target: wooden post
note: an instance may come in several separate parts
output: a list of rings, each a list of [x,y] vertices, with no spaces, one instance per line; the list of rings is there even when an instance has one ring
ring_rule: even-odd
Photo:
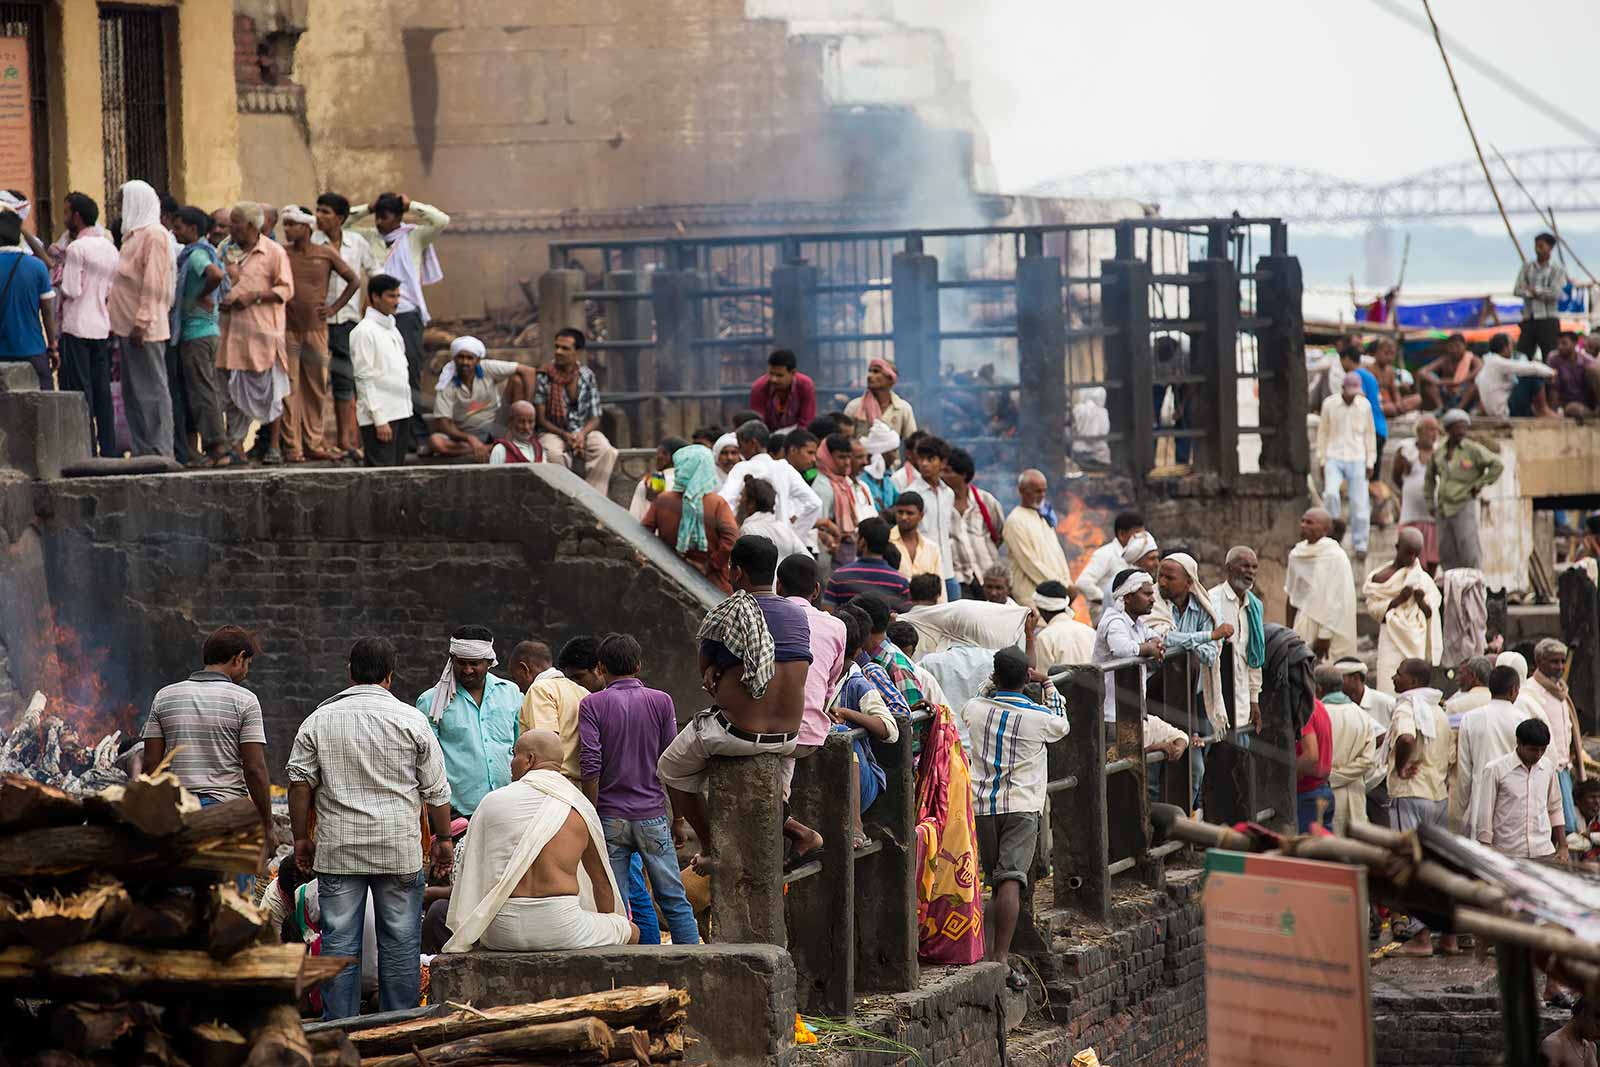
[[[1106,750],[1104,713],[1104,687],[1115,683],[1094,667],[1073,668],[1061,690],[1067,701],[1070,731],[1067,737],[1048,746],[1049,778],[1077,777],[1075,788],[1056,793],[1051,806],[1054,823],[1052,866],[1056,904],[1076,908],[1095,921],[1104,921],[1110,914],[1109,846],[1107,832]]]
[[[1135,873],[1145,884],[1158,888],[1164,884],[1160,859],[1150,859],[1149,791],[1148,766],[1144,758],[1144,719],[1147,703],[1138,668],[1127,668],[1117,673],[1115,745],[1118,758],[1132,761],[1132,769],[1107,775],[1105,788],[1108,844],[1110,860],[1133,857]],[[1188,767],[1186,761],[1181,766],[1169,767],[1187,787]]]
[[[1257,259],[1256,314],[1270,320],[1271,325],[1258,334],[1259,406],[1262,427],[1272,426],[1275,432],[1262,438],[1261,469],[1279,469],[1303,477],[1309,469],[1310,458],[1306,422],[1308,400],[1302,307],[1303,284],[1299,259],[1276,250],[1277,234],[1274,230],[1274,254]]]
[[[658,388],[656,380],[656,354],[653,348],[612,350],[606,353],[606,378],[602,385],[602,395],[609,390],[653,394]],[[644,300],[619,300],[607,302],[604,309],[607,326],[607,339],[621,341],[650,340],[653,333],[649,302]],[[628,440],[612,442],[620,447],[644,447],[661,439],[665,434],[652,403],[630,404],[627,422]],[[609,291],[633,293],[650,290],[652,275],[631,270],[609,272],[603,279],[603,288]]]
[[[542,363],[553,358],[555,334],[562,329],[571,328],[581,331],[587,336],[587,325],[582,302],[574,296],[583,290],[585,283],[584,271],[577,270],[550,270],[541,275],[538,284],[539,306],[539,320],[541,329]]]
[[[873,842],[882,841],[882,850],[856,860],[855,876],[857,919],[856,985],[859,992],[903,992],[915,989],[919,982],[915,831],[916,813],[912,723],[907,719],[899,719],[899,737],[894,743],[872,742],[873,751],[887,779],[877,800],[863,816],[865,832]]]
[[[1568,645],[1571,658],[1568,687],[1584,733],[1592,733],[1600,729],[1600,643],[1600,599],[1595,586],[1580,567],[1563,571],[1559,580],[1560,621],[1562,640]]]
[[[712,874],[711,937],[717,942],[787,945],[782,864],[782,775],[780,758],[774,754],[745,757],[714,757],[710,763],[707,808],[716,859]]]
[[[1495,948],[1498,981],[1505,1040],[1505,1067],[1541,1067],[1546,1061],[1539,1048],[1543,1035],[1540,1001],[1536,986],[1533,950],[1524,946],[1497,944]]]
[[[1261,728],[1251,739],[1248,747],[1249,773],[1253,780],[1253,803],[1262,806],[1250,814],[1253,819],[1259,811],[1269,808],[1275,813],[1263,821],[1266,825],[1281,832],[1292,832],[1297,828],[1295,756],[1296,738],[1287,696],[1265,686],[1260,696]]]
[[[895,390],[905,397],[918,414],[919,423],[934,425],[937,411],[941,350],[940,330],[939,265],[936,257],[921,252],[919,242],[917,249],[895,254],[892,263],[892,330],[894,342],[894,359],[900,378]]]
[[[842,732],[830,732],[817,752],[797,762],[791,790],[793,817],[817,830],[824,842],[820,855],[822,871],[788,885],[785,897],[790,952],[797,970],[797,992],[800,1010],[813,1015],[849,1015],[854,999],[856,948],[856,892],[852,832],[851,785],[856,774],[851,743]]]
[[[1199,402],[1200,427],[1206,434],[1195,442],[1196,469],[1213,469],[1224,488],[1237,482],[1238,469],[1237,364],[1239,305],[1237,274],[1230,259],[1210,258],[1191,265],[1191,270],[1205,276],[1205,281],[1190,287],[1190,315],[1204,323],[1204,329],[1191,336],[1190,372],[1206,376],[1205,384],[1187,386],[1186,391]]]
[[[1155,415],[1152,404],[1153,374],[1149,303],[1151,272],[1150,265],[1133,257],[1132,224],[1120,224],[1117,231],[1118,259],[1101,261],[1102,312],[1104,325],[1114,331],[1103,340],[1104,366],[1112,433],[1120,434],[1121,440],[1113,445],[1118,464],[1138,487],[1146,479],[1155,462]]]
[[[1019,258],[1016,271],[1016,289],[1019,380],[1026,386],[1020,390],[1019,431],[1019,453],[1030,466],[1037,466],[1053,484],[1065,475],[1068,446],[1066,431],[1068,408],[1065,369],[1065,312],[1063,304],[1061,259],[1035,254]]]
[[[651,279],[651,303],[655,324],[654,368],[656,388],[665,391],[686,391],[712,389],[718,385],[714,371],[708,373],[703,349],[692,343],[701,334],[697,300],[693,294],[704,288],[704,278],[696,272],[687,270],[655,271]],[[720,404],[713,400],[687,402],[679,409],[694,414],[694,418],[686,421],[698,425],[721,422]]]
[[[816,291],[818,270],[802,261],[788,262],[773,269],[771,276],[773,337],[773,348],[794,351],[801,371],[816,371],[816,347],[813,339],[817,331]],[[764,364],[760,371],[751,374],[751,381],[764,369]]]

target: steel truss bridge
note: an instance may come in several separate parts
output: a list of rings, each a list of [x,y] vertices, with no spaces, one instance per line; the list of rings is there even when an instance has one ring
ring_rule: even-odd
[[[1029,191],[1042,196],[1106,198],[1130,197],[1159,206],[1161,214],[1173,217],[1201,217],[1235,212],[1246,217],[1275,217],[1303,224],[1365,223],[1379,225],[1392,221],[1496,216],[1496,205],[1475,158],[1376,184],[1357,183],[1322,172],[1258,162],[1185,161],[1128,165],[1098,169],[1044,183]],[[1557,219],[1577,213],[1600,212],[1600,146],[1586,145],[1514,151],[1506,156],[1511,169],[1489,152],[1489,167],[1508,213],[1533,215],[1528,197],[1519,190],[1509,171],[1514,171],[1541,207],[1554,210]]]

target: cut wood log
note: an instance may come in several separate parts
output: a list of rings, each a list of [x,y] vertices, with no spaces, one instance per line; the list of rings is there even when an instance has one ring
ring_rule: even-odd
[[[139,1055],[134,1061],[137,1067],[189,1067],[187,1061],[180,1055],[166,1036],[156,1029],[145,1029],[141,1035],[142,1045]]]
[[[220,963],[201,950],[153,950],[99,941],[77,944],[52,954],[19,944],[0,951],[0,991],[33,997],[83,995],[92,998],[114,999],[135,994],[182,997],[198,994],[266,993],[293,999],[357,961],[350,957],[308,956],[300,944],[262,945],[249,948]]]
[[[207,948],[212,957],[219,960],[226,959],[248,945],[259,940],[268,923],[267,910],[247,901],[232,884],[218,884],[212,886],[210,894]]]
[[[60,1005],[51,1012],[49,1025],[52,1039],[62,1048],[73,1053],[92,1054],[108,1051],[121,1038],[137,1029],[152,1017],[152,1012],[141,1002],[123,1002],[108,1004],[73,1002]]]
[[[613,1062],[618,1061],[651,1067],[652,1061],[652,1044],[650,1032],[629,1027],[614,1031],[615,1045],[612,1054],[614,1058]]]
[[[0,831],[10,831],[14,829],[32,829],[65,825],[82,822],[84,815],[83,804],[80,798],[55,787],[15,774],[0,775]]]
[[[340,1030],[328,1030],[306,1035],[313,1054],[313,1067],[360,1067],[360,1054],[344,1032]]]
[[[0,948],[13,943],[19,938],[16,926],[16,912],[22,906],[21,902],[4,894],[0,894]]]
[[[173,890],[159,893],[142,900],[134,899],[123,912],[115,932],[109,939],[140,945],[170,946],[187,943],[196,931],[199,921],[199,897],[191,892]]]
[[[481,1067],[494,1062],[535,1057],[545,1054],[561,1053],[571,1062],[602,1063],[611,1058],[615,1040],[611,1029],[597,1018],[586,1017],[558,1022],[540,1024],[478,1035],[420,1050],[398,1055],[362,1059],[362,1067],[419,1067],[419,1061],[433,1067]]]
[[[52,952],[88,940],[117,925],[130,900],[125,888],[118,882],[108,880],[67,896],[33,897],[26,902],[27,907],[13,915],[12,924],[20,939],[44,952]]]
[[[183,1042],[188,1052],[193,1067],[236,1067],[243,1062],[249,1050],[249,1042],[240,1031],[225,1023],[214,1021],[190,1026]]]
[[[352,1032],[349,1037],[364,1058],[409,1052],[413,1047],[423,1048],[470,1036],[537,1024],[592,1017],[613,1026],[658,1030],[667,1028],[669,1019],[680,1016],[690,1001],[687,992],[662,985],[630,987],[534,1003],[461,1011]]]
[[[113,785],[85,798],[84,809],[90,818],[129,826],[149,837],[165,837],[179,833],[184,827],[184,814],[201,809],[198,800],[184,790],[178,778],[168,771],[152,775],[141,775],[122,785]]]
[[[298,1011],[293,1004],[285,1003],[272,1005],[262,1010],[251,1027],[249,1051],[245,1059],[245,1067],[312,1067],[312,1052],[303,1029]]]
[[[262,827],[252,799],[241,797],[182,815],[183,829],[167,838],[151,839],[128,833],[127,828],[89,824],[30,830],[0,836],[0,869],[10,878],[57,876],[88,871],[146,876],[157,872],[165,882],[186,876],[190,872],[233,874],[254,872],[262,842]]]

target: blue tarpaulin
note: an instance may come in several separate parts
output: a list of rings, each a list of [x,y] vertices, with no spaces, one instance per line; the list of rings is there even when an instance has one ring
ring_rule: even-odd
[[[1493,325],[1485,313],[1485,297],[1421,304],[1401,304],[1395,309],[1396,324],[1402,327],[1442,329],[1461,329]],[[1587,290],[1567,285],[1558,306],[1559,312],[1574,315],[1588,315]],[[1520,323],[1523,316],[1523,305],[1520,301],[1493,304],[1501,325]],[[1371,309],[1371,305],[1355,308],[1355,321],[1366,321]]]

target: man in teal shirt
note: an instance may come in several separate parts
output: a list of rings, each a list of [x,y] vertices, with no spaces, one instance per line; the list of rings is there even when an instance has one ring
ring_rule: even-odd
[[[442,748],[455,813],[470,817],[486,793],[510,784],[510,755],[518,734],[522,694],[514,682],[488,673],[496,663],[492,634],[486,627],[473,625],[460,628],[451,636],[450,653],[439,683],[419,696],[415,705],[426,717]]]
[[[191,206],[178,209],[172,232],[182,247],[177,262],[177,297],[172,314],[171,337],[178,348],[190,429],[199,434],[208,466],[230,466],[229,441],[225,424],[227,394],[225,373],[215,366],[219,336],[217,291],[225,276],[218,255],[206,239],[210,218],[201,210]]]

